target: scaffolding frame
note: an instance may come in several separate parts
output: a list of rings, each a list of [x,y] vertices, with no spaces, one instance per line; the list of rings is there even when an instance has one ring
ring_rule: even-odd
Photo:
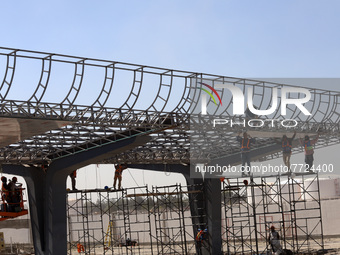
[[[306,174],[300,174],[293,177],[291,175],[279,176],[265,176],[229,179],[229,183],[223,183],[222,198],[223,223],[222,224],[223,250],[230,254],[264,254],[271,250],[270,244],[268,240],[271,225],[275,227],[280,236],[282,249],[291,250],[294,254],[309,253],[324,249],[323,231],[319,185],[319,178],[317,173],[310,173]]]
[[[79,244],[83,246],[85,254],[95,254],[98,247],[102,247],[106,253],[110,248],[107,244],[108,242],[112,246],[119,243],[120,235],[116,234],[118,232],[120,233],[123,228],[120,226],[114,226],[114,228],[109,228],[107,232],[105,232],[105,226],[103,218],[105,216],[107,217],[106,221],[108,222],[107,227],[115,223],[115,212],[117,213],[121,211],[123,206],[122,197],[122,191],[100,192],[105,190],[84,190],[84,191],[68,193],[68,198],[72,198],[72,200],[68,199],[67,209],[68,221],[68,245],[69,254],[72,254],[72,250],[77,249]],[[112,236],[107,236],[108,232],[111,232]]]
[[[200,254],[204,248],[208,249],[206,241],[197,242],[196,237],[199,230],[206,227],[205,208],[198,208],[197,213],[193,213],[193,209],[204,199],[204,185],[182,186],[178,184],[170,186],[154,187],[137,187],[120,190],[113,190],[109,189],[99,190],[72,191],[68,193],[68,208],[69,254],[76,254],[77,244],[83,245],[85,254]],[[315,252],[324,248],[319,182],[318,174],[311,173],[294,176],[267,176],[249,177],[230,179],[222,184],[222,237],[223,251],[229,254],[260,254],[267,253],[271,249],[268,239],[270,227],[274,225],[280,236],[282,249],[290,250],[297,254]]]
[[[84,249],[84,254],[196,254],[196,231],[206,224],[194,220],[195,217],[204,217],[204,208],[199,208],[199,215],[193,217],[189,208],[201,198],[203,185],[182,186],[177,184],[163,187],[153,187],[150,191],[147,186],[130,188],[122,190],[101,189],[80,191],[69,191],[68,196],[68,254],[77,254],[78,244],[82,245]]]

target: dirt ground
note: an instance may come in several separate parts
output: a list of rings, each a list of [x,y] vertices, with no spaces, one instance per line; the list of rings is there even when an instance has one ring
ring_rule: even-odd
[[[335,250],[333,251],[329,251],[328,255],[329,254],[340,254],[340,237],[336,238],[326,238],[328,237],[324,238],[324,248],[327,250]]]

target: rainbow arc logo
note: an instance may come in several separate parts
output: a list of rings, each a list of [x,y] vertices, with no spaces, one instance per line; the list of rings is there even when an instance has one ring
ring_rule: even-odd
[[[210,92],[206,89],[202,87],[199,87],[199,89],[205,92],[211,97],[215,104],[216,106],[217,104],[217,103],[215,99],[213,94],[215,94],[217,97],[221,105],[222,105],[222,102],[220,97],[217,92],[213,87],[209,85],[204,83],[199,82],[197,82],[203,86],[207,87],[207,88],[211,89],[212,93]]]

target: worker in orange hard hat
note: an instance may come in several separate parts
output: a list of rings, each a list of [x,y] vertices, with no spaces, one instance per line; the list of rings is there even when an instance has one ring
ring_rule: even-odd
[[[125,164],[117,164],[119,165],[115,165],[115,173],[113,187],[115,190],[116,188],[117,178],[118,180],[118,188],[119,190],[123,187],[121,187],[122,178],[122,174],[123,170],[127,169],[127,165]]]

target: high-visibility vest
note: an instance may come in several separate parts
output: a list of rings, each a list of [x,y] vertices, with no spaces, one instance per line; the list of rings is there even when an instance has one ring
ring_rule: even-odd
[[[286,141],[282,141],[282,144],[283,152],[291,152],[291,149],[292,147],[288,140]]]
[[[247,143],[245,147],[244,142],[245,139],[243,137],[241,145],[241,150],[244,150],[245,148],[250,149],[249,144],[250,144],[250,140],[251,139],[247,138]]]
[[[306,141],[305,140],[304,145],[305,151],[312,150],[313,150],[313,147],[310,141],[310,140]]]
[[[122,165],[118,165],[118,167],[116,169],[115,173],[120,175],[121,174],[122,174],[123,169]]]
[[[200,230],[197,235],[196,238],[197,241],[200,241],[201,237],[203,234],[203,230]]]
[[[82,244],[78,243],[77,245],[77,249],[78,253],[85,252],[84,250],[84,246]]]

